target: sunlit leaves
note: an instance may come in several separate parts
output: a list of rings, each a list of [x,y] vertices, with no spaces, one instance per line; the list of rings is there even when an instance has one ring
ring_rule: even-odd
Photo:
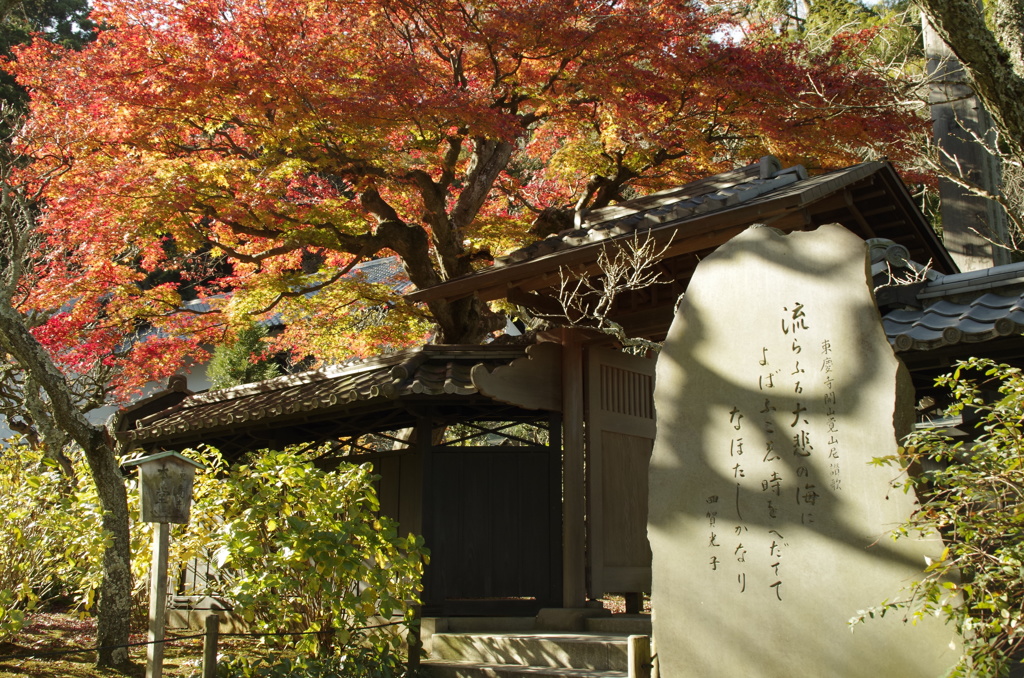
[[[929,563],[924,580],[914,584],[909,597],[890,606],[915,615],[938,615],[955,624],[964,639],[964,653],[953,675],[985,678],[1008,675],[1024,646],[1024,614],[1019,603],[1024,597],[1024,512],[1024,469],[1021,464],[1024,441],[1024,376],[1018,368],[981,359],[971,359],[957,364],[953,372],[936,380],[939,385],[949,389],[952,398],[948,414],[963,417],[962,429],[971,433],[971,439],[956,441],[937,428],[917,431],[906,439],[900,455],[875,461],[912,469],[903,486],[907,491],[916,490],[923,506],[896,533],[897,537],[914,533],[941,534],[948,546],[940,559]]]
[[[93,612],[102,576],[103,553],[109,541],[109,534],[102,530],[102,513],[94,486],[86,474],[81,454],[71,454],[77,476],[70,478],[64,475],[53,461],[20,439],[8,440],[0,461],[0,560],[5,565],[0,570],[0,640],[18,628],[23,612],[34,607],[37,602],[60,596],[72,597],[82,612]]]
[[[370,350],[379,343],[423,336],[424,314],[444,308],[406,309],[380,291],[341,280],[336,296],[317,286],[357,258],[399,254],[420,287],[472,271],[480,251],[499,254],[524,243],[533,219],[544,209],[596,208],[627,196],[693,180],[775,152],[785,162],[832,168],[884,153],[898,161],[905,153],[910,117],[890,102],[886,81],[859,68],[860,42],[840,36],[825,53],[747,35],[729,18],[690,1],[521,0],[194,0],[183,4],[143,0],[103,0],[94,7],[107,28],[88,49],[72,53],[42,42],[20,52],[11,67],[33,92],[32,117],[22,137],[23,148],[37,158],[68,158],[71,169],[52,180],[45,225],[66,250],[41,279],[33,305],[53,310],[72,297],[125,321],[136,312],[139,326],[176,325],[181,337],[214,338],[216,322],[210,318],[168,321],[164,290],[131,287],[162,269],[181,270],[183,257],[200,250],[223,263],[222,270],[195,282],[200,297],[232,292],[240,298],[224,306],[220,329],[251,321],[270,305],[289,318],[289,330],[277,341],[299,358],[328,344]],[[442,328],[448,340],[477,340],[483,333],[469,315]],[[316,272],[300,265],[311,252],[323,262]],[[590,190],[596,176],[608,190]],[[294,294],[318,287],[315,298]],[[370,324],[364,317],[391,308]]]

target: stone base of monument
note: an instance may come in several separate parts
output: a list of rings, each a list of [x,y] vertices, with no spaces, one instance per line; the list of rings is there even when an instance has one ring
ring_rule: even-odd
[[[630,666],[631,659],[636,663],[642,661],[650,647],[650,618],[645,615],[608,615],[579,617],[584,627],[576,631],[555,631],[537,628],[538,618],[472,619],[468,618],[424,619],[422,630],[423,644],[429,658],[421,663],[425,674],[435,678],[465,678],[507,676],[602,678],[638,678],[648,675],[649,666]]]
[[[212,614],[217,614],[219,618],[219,633],[223,634],[232,633],[246,633],[249,629],[248,624],[239,616],[229,611],[220,610],[216,611],[202,610],[170,610],[166,611],[167,630],[177,630],[204,631],[206,617]]]
[[[242,633],[250,631],[248,625],[242,617],[229,610],[223,601],[210,597],[192,596],[175,596],[172,600],[172,605],[166,611],[166,629],[185,629],[201,632],[205,630],[205,618],[211,614],[217,614],[219,618],[219,633]]]

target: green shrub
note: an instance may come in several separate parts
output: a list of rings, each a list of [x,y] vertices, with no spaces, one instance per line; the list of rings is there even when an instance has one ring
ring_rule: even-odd
[[[280,658],[269,662],[262,659],[231,658],[221,660],[218,665],[218,678],[336,678],[340,676],[347,678],[396,678],[407,675],[405,667],[396,654],[373,648],[356,646],[341,656],[317,657]]]
[[[964,638],[964,654],[952,676],[1007,676],[1012,664],[1020,660],[1024,643],[1024,510],[1024,376],[1019,369],[978,358],[959,363],[952,373],[938,379],[937,384],[950,388],[954,401],[949,413],[980,417],[977,438],[969,443],[958,442],[936,430],[917,431],[906,439],[899,456],[881,458],[877,462],[915,470],[905,478],[905,490],[916,490],[923,503],[909,521],[896,532],[896,538],[913,534],[941,534],[948,545],[941,559],[930,564],[922,581],[915,583],[907,599],[885,606],[911,611],[917,616],[937,614],[956,626]]]
[[[215,588],[203,592],[226,596],[256,632],[302,634],[278,637],[301,653],[318,655],[318,659],[297,660],[272,670],[307,672],[236,675],[317,675],[318,667],[344,666],[343,676],[398,676],[404,625],[392,625],[392,619],[412,620],[411,604],[417,602],[426,551],[419,537],[399,537],[395,523],[380,514],[369,466],[343,465],[331,474],[315,468],[300,451],[260,452],[246,465],[229,468],[212,450],[204,459],[211,467],[196,477],[191,523],[175,527],[171,545],[171,564],[212,556],[220,570]],[[80,457],[72,455],[77,478],[67,479],[40,452],[16,443],[0,454],[0,641],[20,630],[25,612],[39,601],[58,593],[72,595],[83,610],[92,609],[102,573],[102,552],[108,536],[102,531],[99,504]],[[133,521],[132,544],[135,609],[143,619],[147,603],[152,525]],[[129,486],[130,512],[138,516],[138,492]],[[239,664],[239,671],[271,670],[267,665],[244,668]]]
[[[371,652],[377,665],[400,661],[403,625],[392,625],[391,619],[412,620],[411,604],[418,600],[425,552],[421,538],[399,536],[394,521],[381,516],[369,466],[343,465],[333,472],[320,471],[308,459],[314,456],[288,450],[261,452],[244,465],[228,468],[214,457],[210,463],[214,467],[197,481],[192,522],[181,538],[175,538],[180,558],[210,553],[218,569],[220,588],[208,591],[227,597],[254,632],[303,634],[280,637],[301,653],[351,663]],[[356,675],[354,666],[346,665],[345,675]]]
[[[18,632],[24,623],[24,611],[34,607],[40,595],[38,591],[46,582],[46,565],[49,558],[46,548],[38,548],[40,528],[38,518],[40,512],[35,503],[36,492],[46,492],[47,476],[22,467],[21,455],[14,448],[0,456],[0,642]]]
[[[101,527],[101,516],[94,488],[79,456],[71,454],[76,473],[75,478],[66,478],[54,463],[37,450],[14,438],[0,455],[0,640],[17,632],[22,625],[25,611],[33,609],[38,602],[57,596],[73,596],[81,608],[87,610],[93,606],[101,577],[102,552],[107,538]]]

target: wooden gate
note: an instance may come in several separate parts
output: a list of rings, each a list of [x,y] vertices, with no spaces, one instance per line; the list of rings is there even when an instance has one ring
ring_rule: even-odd
[[[557,452],[545,447],[439,447],[431,449],[428,520],[431,526],[424,532],[432,555],[425,582],[425,614],[460,615],[534,614],[543,607],[558,606],[561,597],[560,470]]]
[[[588,587],[589,596],[596,599],[606,593],[630,593],[649,592],[651,587],[651,552],[647,536],[648,470],[655,432],[655,420],[653,396],[655,360],[626,354],[609,348],[592,347],[588,350],[586,377],[587,415]]]

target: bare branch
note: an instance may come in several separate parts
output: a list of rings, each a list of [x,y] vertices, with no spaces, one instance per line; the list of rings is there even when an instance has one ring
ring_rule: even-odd
[[[645,339],[629,337],[622,326],[610,318],[617,298],[624,292],[635,291],[655,285],[672,283],[656,267],[671,246],[671,241],[659,246],[649,232],[621,240],[617,240],[602,247],[597,263],[601,273],[594,277],[579,275],[566,267],[560,268],[557,301],[565,318],[573,327],[589,327],[606,333],[618,339],[623,345],[660,350],[660,344]]]

